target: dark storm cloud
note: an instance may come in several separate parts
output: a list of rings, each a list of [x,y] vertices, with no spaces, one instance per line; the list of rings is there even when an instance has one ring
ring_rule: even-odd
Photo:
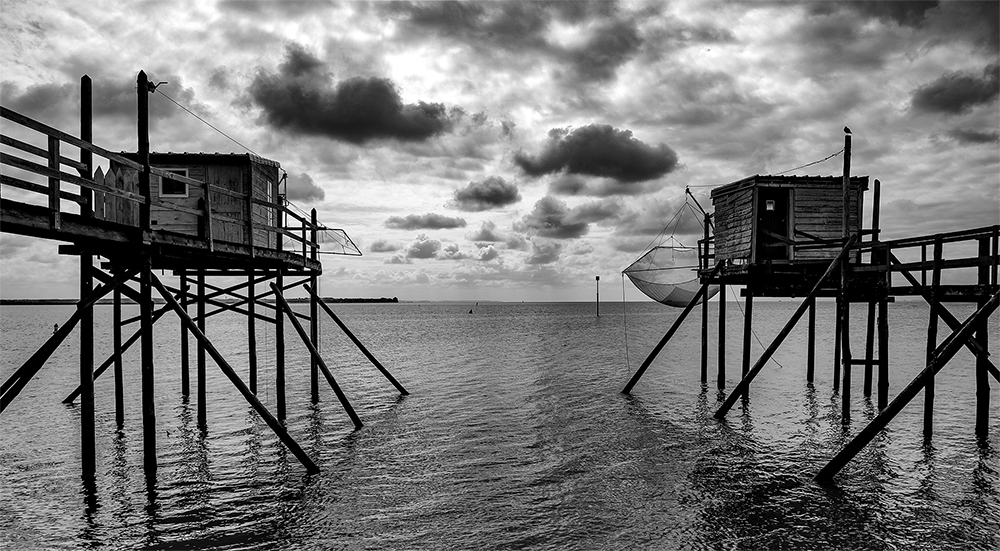
[[[531,255],[525,262],[530,265],[547,264],[557,261],[560,257],[563,247],[561,243],[549,240],[533,240]]]
[[[380,239],[373,242],[369,247],[369,252],[394,252],[402,248],[397,244],[396,244],[384,239]]]
[[[910,104],[918,111],[930,113],[941,113],[952,115],[968,111],[975,106],[992,102],[1000,95],[1000,65],[993,64],[986,67],[981,77],[966,73],[948,73],[914,91]]]
[[[295,174],[289,173],[287,180],[287,196],[289,200],[309,202],[316,201],[322,201],[325,197],[325,193],[323,189],[315,184],[311,177],[306,173]]]
[[[569,239],[581,237],[589,231],[589,223],[582,221],[570,221],[571,212],[564,201],[552,196],[546,196],[536,202],[531,213],[523,216],[521,221],[515,223],[515,230],[534,234],[545,238],[562,239]]]
[[[974,130],[959,128],[948,131],[947,135],[952,138],[961,143],[970,144],[974,144],[997,143],[1000,139],[1000,132],[996,131],[988,132],[982,132]]]
[[[389,217],[384,223],[385,227],[392,229],[414,230],[415,229],[447,229],[465,227],[466,223],[465,219],[449,217],[434,213],[428,213],[423,215],[416,215],[412,214],[404,217],[396,216]]]
[[[593,124],[571,130],[567,128],[550,130],[548,143],[539,155],[533,156],[518,151],[513,161],[532,177],[561,172],[611,178],[620,182],[632,183],[655,179],[673,171],[677,165],[677,154],[664,143],[655,146],[651,146],[633,137],[631,130],[620,130],[604,124]]]
[[[415,104],[403,104],[399,92],[393,82],[386,78],[376,77],[353,77],[334,83],[326,65],[298,44],[291,44],[286,47],[286,58],[275,73],[259,68],[247,91],[249,100],[263,110],[263,118],[270,126],[290,132],[323,137],[359,144],[372,140],[385,138],[406,141],[422,141],[451,129],[452,123],[443,104],[419,102]]]
[[[471,182],[464,188],[455,191],[453,200],[447,205],[458,210],[469,211],[483,211],[513,204],[521,200],[521,196],[515,183],[506,181],[501,177],[491,176],[479,182]]]

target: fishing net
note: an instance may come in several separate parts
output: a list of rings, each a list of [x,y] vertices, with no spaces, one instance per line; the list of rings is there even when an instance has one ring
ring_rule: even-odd
[[[623,271],[637,288],[651,299],[670,306],[685,307],[692,301],[702,286],[698,277],[699,261],[697,248],[682,246],[671,237],[672,244],[652,247]],[[708,287],[708,299],[718,293],[719,288],[716,284]]]
[[[327,228],[319,231],[317,236],[317,240],[320,245],[320,249],[319,254],[327,254],[357,256],[362,256],[361,252],[343,229],[331,229]]]

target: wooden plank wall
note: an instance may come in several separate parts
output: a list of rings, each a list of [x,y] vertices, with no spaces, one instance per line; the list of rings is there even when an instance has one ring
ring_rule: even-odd
[[[93,218],[139,227],[139,205],[135,202],[98,191],[93,191]],[[115,170],[110,168],[106,175],[99,166],[94,175],[95,183],[138,194],[138,173],[133,170]]]
[[[245,200],[227,194],[212,192],[211,203],[214,212],[236,220],[236,222],[220,218],[213,219],[213,237],[217,240],[245,244],[244,228],[240,221],[245,220]],[[227,165],[211,165],[199,167],[205,172],[203,181],[241,194],[245,194],[244,183],[249,168],[244,165]]]
[[[159,229],[191,235],[198,235],[199,227],[198,217],[192,214],[170,210],[156,205],[150,205],[150,223]],[[188,197],[162,197],[160,193],[161,178],[156,175],[150,175],[150,192],[152,196],[186,208],[197,209],[199,200],[203,197],[203,190],[195,186],[188,186]],[[186,168],[188,177],[202,181],[205,175],[203,167],[157,163],[155,167],[164,169],[179,168]]]
[[[748,187],[715,199],[715,231],[716,241],[715,245],[716,261],[724,260],[738,264],[749,261],[751,252],[753,208],[753,189]]]
[[[266,165],[254,162],[252,166],[252,188],[254,197],[267,201],[277,201],[278,167]],[[254,204],[252,208],[254,224],[263,225],[277,225],[279,221],[276,213],[271,209],[263,205]],[[274,249],[278,247],[278,238],[275,232],[262,229],[254,229],[254,245]]]
[[[794,213],[793,222],[795,228],[823,239],[840,239],[842,235],[842,184],[817,183],[806,185],[798,185],[793,190]],[[795,251],[794,256],[795,260],[833,260],[839,251],[836,247],[826,249],[800,249]],[[862,192],[859,186],[852,191],[849,215],[849,224],[853,231],[857,231],[859,216],[858,208]],[[795,236],[796,242],[809,241],[805,236]]]

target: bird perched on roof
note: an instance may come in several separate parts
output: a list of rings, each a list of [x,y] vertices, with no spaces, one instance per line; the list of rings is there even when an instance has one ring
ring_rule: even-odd
[[[843,129],[846,134],[852,134],[852,133],[849,127],[845,126],[844,129]]]

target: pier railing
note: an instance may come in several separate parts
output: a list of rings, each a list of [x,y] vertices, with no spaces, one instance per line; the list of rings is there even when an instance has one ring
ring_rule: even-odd
[[[169,171],[140,163],[126,155],[112,152],[93,143],[47,125],[1,105],[0,118],[7,121],[0,136],[0,163],[5,169],[0,176],[0,190],[5,210],[31,206],[45,208],[48,236],[57,237],[67,214],[77,215],[84,220],[98,220],[140,230],[135,239],[154,241],[165,231],[150,225],[149,210],[151,206],[198,219],[198,235],[191,235],[203,248],[212,251],[218,241],[248,246],[251,256],[255,247],[284,250],[313,260],[325,235],[341,246],[341,254],[356,254],[356,249],[342,230],[331,229],[317,222],[314,211],[312,217],[304,216],[281,196],[274,201],[235,191]],[[143,171],[162,180],[172,180],[203,191],[196,209],[150,195],[149,184],[142,186]],[[212,207],[212,195],[228,195],[246,204],[244,219]],[[263,218],[252,216],[256,204],[272,214]],[[67,156],[67,150],[78,151],[80,160]],[[266,236],[261,244],[255,243],[254,234]],[[44,148],[35,143],[46,143]]]

